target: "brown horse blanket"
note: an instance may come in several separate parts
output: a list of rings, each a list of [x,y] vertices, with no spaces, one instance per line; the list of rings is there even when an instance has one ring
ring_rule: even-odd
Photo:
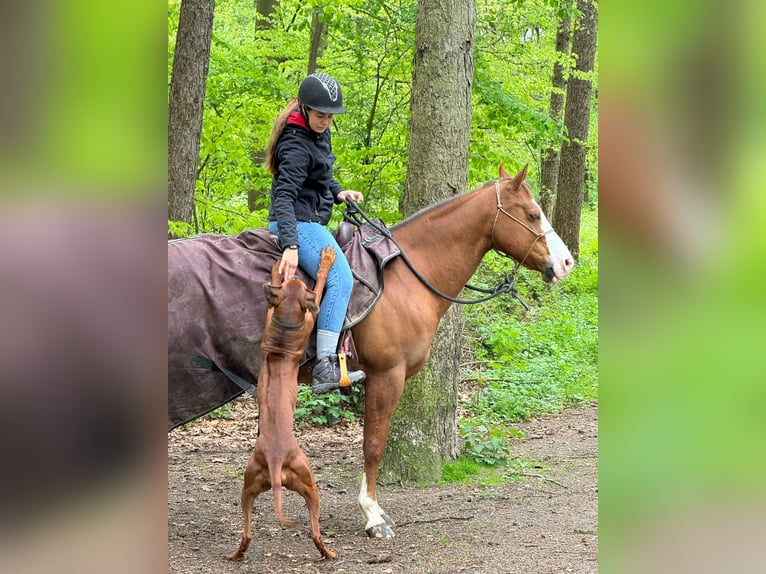
[[[240,395],[246,386],[256,384],[260,363],[259,347],[267,310],[263,287],[270,279],[272,265],[282,254],[267,229],[252,229],[235,236],[203,235],[168,242],[168,430],[205,414]],[[349,329],[365,317],[380,297],[383,287],[383,267],[400,253],[398,246],[386,235],[365,222],[342,248],[351,266],[355,280],[344,329]],[[312,336],[301,363],[311,361],[315,352],[315,336]],[[315,282],[299,269],[298,277],[311,287]]]

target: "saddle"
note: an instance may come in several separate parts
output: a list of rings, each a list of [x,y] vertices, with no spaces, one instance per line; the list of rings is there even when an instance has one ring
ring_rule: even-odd
[[[263,294],[263,285],[270,280],[272,264],[282,256],[275,237],[265,229],[251,229],[234,236],[207,234],[168,242],[168,420],[169,430],[205,414],[247,391],[254,393],[260,367],[259,347],[267,311],[267,303]],[[383,267],[402,252],[378,220],[374,224],[343,221],[335,236],[349,262],[354,278],[354,284],[341,338],[341,347],[353,365],[356,355],[350,329],[368,315],[383,293]],[[313,360],[316,352],[316,340],[313,332],[301,361],[301,366]],[[299,268],[297,276],[311,288],[315,282]]]

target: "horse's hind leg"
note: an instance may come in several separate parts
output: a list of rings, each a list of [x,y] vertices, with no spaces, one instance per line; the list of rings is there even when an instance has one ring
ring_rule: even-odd
[[[238,560],[242,559],[250,544],[252,536],[251,522],[254,499],[270,487],[270,484],[259,475],[257,464],[252,457],[246,471],[241,497],[241,504],[244,526],[241,540],[237,550],[227,555],[227,559],[232,560]]]

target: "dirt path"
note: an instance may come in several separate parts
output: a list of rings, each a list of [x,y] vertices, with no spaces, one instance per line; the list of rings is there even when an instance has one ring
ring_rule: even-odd
[[[335,561],[322,561],[309,536],[308,515],[301,497],[289,491],[283,497],[286,515],[301,521],[295,530],[283,528],[274,517],[271,493],[262,494],[256,501],[253,522],[254,539],[243,562],[227,562],[223,556],[237,547],[242,527],[239,504],[243,472],[255,440],[253,402],[237,401],[233,407],[234,419],[202,422],[171,432],[168,438],[168,538],[169,572],[212,574],[279,573],[409,573],[416,574],[457,573],[597,573],[597,406],[583,406],[518,425],[527,437],[516,441],[514,455],[534,461],[525,470],[523,480],[490,487],[452,485],[426,488],[379,487],[379,503],[397,523],[395,540],[367,540],[356,502],[361,473],[361,426],[355,423],[344,427],[300,432],[299,441],[311,461],[322,502],[321,528],[328,547],[339,554]]]

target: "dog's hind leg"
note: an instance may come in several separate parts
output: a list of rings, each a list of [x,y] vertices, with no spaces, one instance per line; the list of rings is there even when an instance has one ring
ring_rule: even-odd
[[[305,500],[310,516],[312,539],[316,547],[324,558],[336,558],[336,554],[327,548],[321,535],[319,522],[320,508],[320,496],[308,460],[301,450],[298,455],[292,461],[285,486],[301,495]]]
[[[237,550],[227,555],[227,559],[232,560],[238,560],[242,559],[252,539],[252,532],[251,525],[253,505],[254,501],[260,494],[268,489],[270,485],[269,480],[261,473],[262,468],[256,457],[256,453],[254,453],[247,467],[241,497],[241,505],[244,525],[242,537],[239,546]]]

